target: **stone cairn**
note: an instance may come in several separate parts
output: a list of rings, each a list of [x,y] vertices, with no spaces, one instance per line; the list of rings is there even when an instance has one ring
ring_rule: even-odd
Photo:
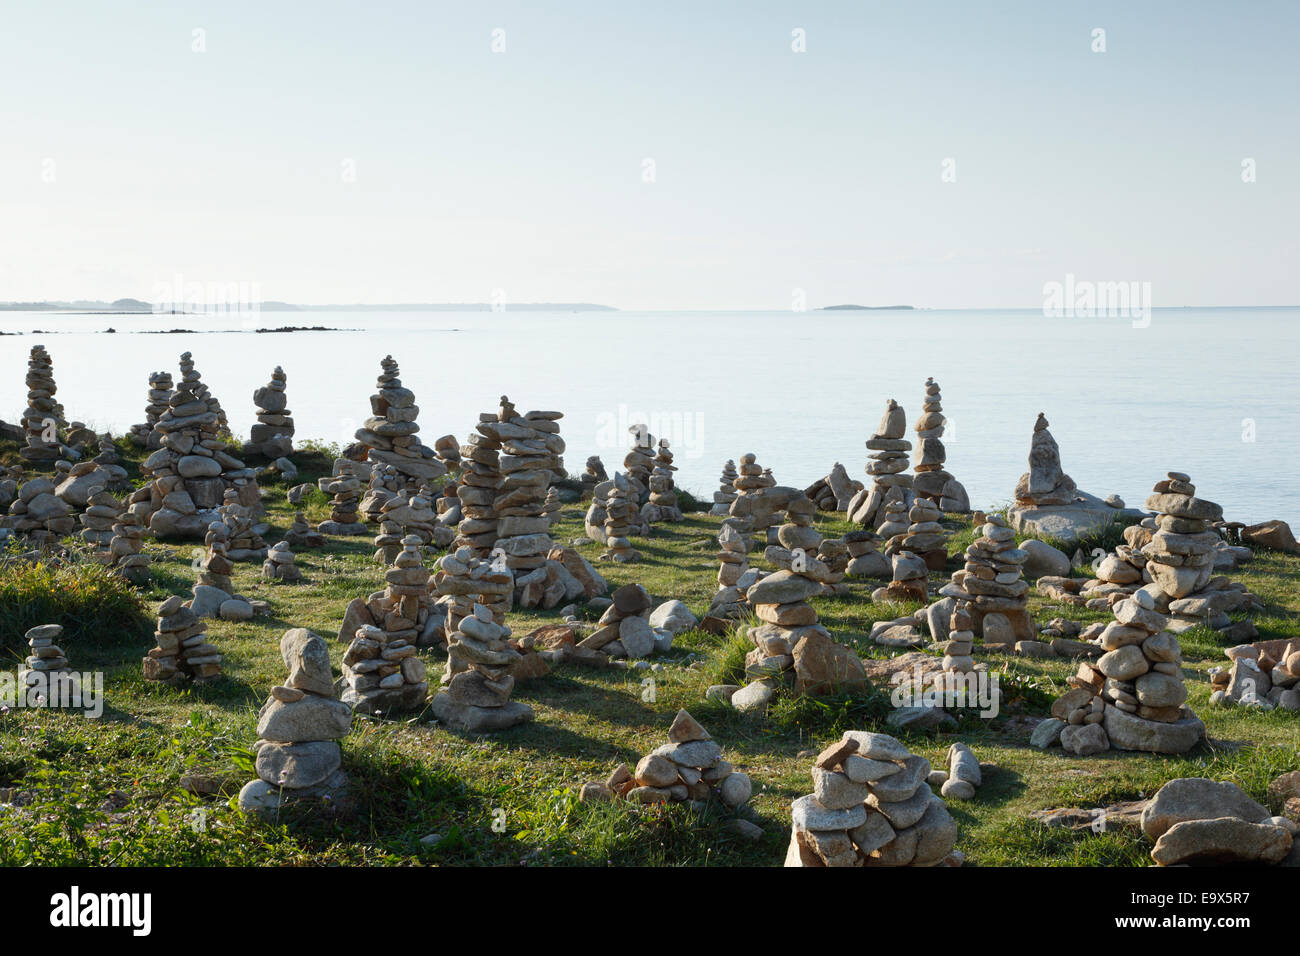
[[[719,587],[712,600],[706,618],[711,628],[725,627],[726,622],[737,620],[749,613],[750,608],[745,596],[745,590],[759,576],[757,571],[751,571],[748,561],[748,554],[751,545],[749,536],[737,527],[738,519],[726,519],[717,536],[719,550],[716,554],[720,564],[717,580]]]
[[[492,548],[505,551],[507,566],[518,576],[541,567],[554,543],[549,534],[550,522],[544,511],[548,489],[562,469],[561,455],[565,446],[559,432],[560,411],[531,411],[520,417],[506,396],[502,396],[496,431],[503,452],[499,459],[501,483],[492,504],[497,536]]]
[[[557,487],[553,485],[548,488],[542,508],[542,512],[548,522],[548,530],[561,519],[562,504]]]
[[[606,550],[599,555],[599,560],[626,563],[637,561],[641,556],[640,552],[634,549],[628,537],[632,532],[632,517],[636,508],[631,499],[633,490],[628,478],[620,473],[615,473],[613,485],[605,501],[604,535]]]
[[[382,564],[390,565],[401,550],[401,542],[408,535],[415,535],[425,547],[435,540],[436,516],[427,497],[422,494],[411,494],[404,489],[396,495],[386,500],[381,507],[379,532],[374,541],[376,547],[375,560]]]
[[[461,521],[463,516],[459,494],[459,486],[457,480],[448,480],[441,490],[441,495],[435,499],[436,520],[439,527],[446,529],[446,533],[450,533],[452,541],[456,535],[456,527]]]
[[[635,803],[648,804],[694,801],[703,802],[716,798],[729,808],[739,808],[749,800],[752,793],[752,783],[748,775],[733,768],[732,764],[722,758],[722,749],[704,728],[685,710],[678,710],[668,733],[669,741],[641,759],[634,770],[622,763],[605,782],[589,782],[581,789],[580,798],[583,802],[606,801],[621,798]]]
[[[285,804],[308,801],[329,801],[336,805],[346,788],[347,778],[340,768],[341,753],[338,741],[349,732],[352,711],[336,698],[328,649],[323,638],[306,629],[298,628],[287,631],[280,640],[280,651],[288,673],[283,685],[274,686],[258,717],[255,769],[258,777],[241,788],[237,803],[243,812],[272,816]]]
[[[113,570],[132,583],[142,585],[148,582],[150,558],[143,553],[145,527],[141,519],[141,513],[146,505],[136,504],[128,507],[119,513],[112,527],[113,536],[108,545],[108,561]]]
[[[946,799],[969,800],[974,798],[977,790],[982,784],[982,773],[980,763],[972,750],[964,743],[959,742],[951,745],[945,759],[947,770],[932,771],[929,782],[940,784],[940,795]]]
[[[933,866],[948,863],[957,837],[957,826],[942,800],[930,790],[927,781],[932,769],[927,759],[911,754],[901,742],[885,734],[847,730],[840,741],[822,751],[813,766],[814,793],[796,799],[791,807],[793,824],[785,865],[796,867],[868,867]]]
[[[480,414],[475,430],[461,446],[463,463],[458,490],[461,518],[453,548],[471,547],[478,558],[488,558],[498,539],[498,522],[494,504],[503,482],[500,466],[500,451],[503,446],[501,425],[506,419],[502,415],[513,417],[514,412],[504,404],[498,412]]]
[[[413,392],[403,387],[399,375],[398,363],[389,354],[381,362],[382,369],[377,381],[377,392],[370,397],[372,415],[355,434],[356,440],[368,449],[367,460],[393,466],[406,479],[413,491],[421,481],[446,476],[447,468],[435,455],[433,450],[422,444],[418,437],[419,427],[416,421],[419,411]]]
[[[534,711],[529,705],[509,699],[516,680],[509,670],[524,657],[509,641],[510,627],[495,622],[491,609],[476,603],[472,614],[461,619],[456,628],[448,633],[448,662],[442,678],[443,688],[431,700],[431,709],[438,720],[450,727],[469,732],[499,730],[534,720]]]
[[[672,464],[673,458],[667,439],[660,439],[652,473],[647,480],[649,492],[648,500],[641,510],[643,519],[647,522],[678,522],[683,520],[683,514],[678,506],[675,483],[671,474],[678,469]]]
[[[865,528],[844,534],[844,541],[849,558],[845,571],[847,576],[855,578],[889,578],[893,575],[890,559],[878,550],[883,540],[877,532]]]
[[[284,535],[284,541],[290,548],[322,548],[325,544],[324,536],[319,532],[312,530],[306,519],[304,512],[300,510],[295,512],[295,516],[290,528]]]
[[[287,378],[282,368],[277,365],[268,384],[255,390],[253,397],[257,409],[257,424],[252,425],[250,431],[250,441],[243,445],[243,454],[258,454],[270,460],[286,458],[293,453],[294,422],[287,405],[286,384]]]
[[[206,553],[201,561],[197,584],[218,589],[230,596],[234,591],[231,575],[234,569],[234,564],[229,556],[229,529],[224,523],[213,522],[205,536]]]
[[[848,512],[849,520],[868,528],[880,525],[888,502],[902,502],[905,512],[912,499],[912,478],[905,473],[908,466],[908,453],[912,447],[911,442],[905,439],[906,425],[905,411],[894,399],[890,399],[875,433],[866,442],[867,449],[871,452],[866,470],[872,481],[870,488],[865,488],[854,497]]]
[[[61,442],[58,435],[66,428],[63,409],[54,397],[57,390],[52,371],[52,359],[43,345],[34,345],[30,351],[26,381],[28,388],[28,405],[23,416],[23,423],[26,433],[26,446],[19,450],[19,454],[25,461],[49,463],[59,459],[76,460],[79,456],[74,450]]]
[[[446,617],[443,638],[457,629],[461,619],[472,614],[476,605],[485,607],[491,612],[494,623],[503,625],[510,609],[514,583],[513,576],[507,568],[479,559],[472,548],[463,545],[454,554],[444,555],[439,561],[439,569],[432,580],[432,587],[438,597],[438,603],[446,608]]]
[[[234,561],[260,561],[265,559],[267,552],[267,544],[255,528],[249,508],[241,503],[238,492],[233,488],[227,490],[224,495],[224,502],[219,510],[222,522],[228,531],[230,559]]]
[[[102,551],[110,545],[114,534],[113,528],[118,522],[126,507],[122,501],[104,489],[95,489],[89,497],[86,510],[78,517],[83,529],[80,534],[82,540]]]
[[[713,493],[713,504],[709,513],[715,516],[724,516],[730,513],[731,504],[737,497],[735,482],[739,477],[734,460],[728,460],[724,465],[721,473],[719,489]]]
[[[943,513],[966,513],[970,511],[969,498],[964,486],[945,470],[946,449],[941,440],[947,420],[943,415],[939,385],[931,377],[926,380],[923,412],[914,425],[917,438],[917,446],[913,469],[915,473],[912,484],[914,494],[919,498],[930,501]]]
[[[137,446],[151,451],[159,449],[162,432],[157,431],[157,425],[163,413],[167,411],[173,389],[173,379],[171,373],[164,371],[150,373],[148,397],[145,411],[146,419],[144,423],[132,426],[130,430],[130,440]]]
[[[1023,577],[1023,567],[1029,553],[1016,546],[1015,533],[1000,514],[989,515],[980,529],[980,534],[965,551],[963,568],[953,573],[949,582],[939,590],[944,608],[965,604],[971,615],[971,631],[987,645],[999,645],[1005,650],[1022,641],[1033,641],[1034,625],[1027,609],[1029,586]]]
[[[815,501],[819,510],[833,512],[847,512],[854,497],[863,490],[864,485],[851,479],[843,465],[837,461],[827,475],[804,490],[806,495]]]
[[[593,496],[594,490],[597,484],[608,480],[608,476],[600,457],[594,455],[587,458],[584,473],[580,476],[581,486],[581,493],[580,500],[590,500]]]
[[[143,660],[143,675],[145,679],[178,685],[193,680],[196,684],[214,681],[221,676],[221,656],[217,648],[209,643],[204,623],[184,601],[180,596],[171,596],[159,606],[155,637],[156,645]]]
[[[1222,520],[1222,507],[1216,503],[1195,496],[1196,490],[1188,475],[1170,471],[1155,487],[1145,506],[1157,515],[1154,520],[1157,527],[1140,550],[1146,559],[1145,570],[1158,591],[1156,609],[1170,617],[1168,628],[1176,634],[1200,624],[1222,631],[1233,625],[1227,613],[1253,603],[1254,599],[1244,587],[1214,573],[1215,550],[1221,540],[1212,525]],[[1147,536],[1140,529],[1131,540],[1140,540]]]
[[[69,672],[70,668],[66,653],[57,643],[65,628],[57,624],[46,624],[31,628],[24,634],[29,646],[29,653],[25,661],[25,668],[19,671],[17,684],[24,688],[43,685],[48,688],[51,675]],[[52,700],[47,697],[47,704]]]
[[[445,435],[435,440],[434,451],[439,461],[451,471],[459,468],[461,463],[461,451],[459,443],[454,435]]]
[[[1067,681],[1073,688],[1054,702],[1051,713],[1061,724],[1059,740],[1065,752],[1086,756],[1112,747],[1160,753],[1184,753],[1196,745],[1205,735],[1205,726],[1185,705],[1187,693],[1181,673],[1181,650],[1177,637],[1166,629],[1169,619],[1156,610],[1159,588],[1152,584],[1113,605],[1114,620],[1103,630],[1098,642],[1106,652],[1095,663],[1081,662],[1077,675]]]
[[[1032,507],[1070,504],[1074,502],[1077,490],[1075,481],[1064,473],[1061,465],[1059,446],[1048,429],[1049,425],[1044,413],[1040,412],[1035,422],[1029,457],[1030,471],[1021,476],[1017,483],[1014,494],[1017,507]]]
[[[636,584],[629,584],[615,590],[611,596],[612,603],[603,613],[597,630],[582,641],[581,645],[585,650],[602,652],[610,659],[642,659],[657,651],[667,651],[671,645],[672,635],[669,631],[658,632],[649,622],[653,602],[644,587]]]
[[[414,655],[422,624],[427,620],[431,604],[428,589],[429,571],[423,566],[419,537],[409,536],[402,541],[403,548],[385,574],[386,590],[370,602],[369,622],[359,623],[343,659],[343,702],[357,712],[390,714],[414,709],[423,704],[428,692],[425,663]],[[345,622],[356,620],[353,606],[349,606]]]
[[[317,532],[323,535],[352,536],[367,534],[367,525],[359,519],[359,505],[361,486],[361,479],[354,474],[337,474],[329,477],[323,477],[318,480],[320,490],[332,496],[330,503],[331,509],[329,520],[321,522],[317,527]]]
[[[647,502],[649,477],[654,467],[654,458],[652,452],[655,446],[655,440],[643,423],[629,427],[629,432],[633,434],[633,444],[624,459],[624,471],[629,484],[629,498],[637,511]]]
[[[1216,667],[1210,671],[1212,691],[1209,702],[1213,705],[1236,704],[1267,710],[1278,708],[1290,711],[1300,711],[1300,641],[1279,639],[1230,647],[1224,652],[1232,663],[1230,668]]]
[[[0,528],[25,536],[37,544],[59,539],[74,532],[77,524],[77,518],[71,505],[56,495],[54,482],[42,476],[29,479],[19,487],[17,499],[9,505],[8,513],[0,522]]]
[[[156,426],[161,447],[142,464],[141,470],[152,482],[132,496],[131,502],[150,501],[149,529],[161,537],[200,537],[217,517],[215,511],[223,502],[227,489],[235,492],[238,502],[251,510],[262,507],[253,471],[227,453],[219,436],[226,420],[219,404],[202,383],[189,351],[181,355],[181,378]]]
[[[953,603],[948,623],[948,631],[945,640],[934,645],[936,650],[942,650],[944,655],[942,665],[944,671],[958,673],[967,673],[976,670],[973,654],[975,636],[974,629],[974,618],[969,601],[961,600]]]
[[[262,579],[270,581],[277,581],[283,583],[296,583],[302,581],[303,577],[301,571],[296,565],[296,556],[286,541],[281,541],[270,548],[262,567]]]
[[[903,549],[919,556],[929,570],[940,571],[944,569],[948,558],[945,543],[949,535],[940,523],[941,512],[934,503],[923,498],[916,498],[906,513],[906,518],[896,523],[905,524],[905,530],[886,539],[884,549],[887,555]],[[881,528],[898,526],[888,521]],[[892,502],[891,507],[897,507],[902,503]],[[878,528],[877,533],[884,537],[885,533]]]
[[[750,522],[750,530],[763,538],[763,545],[769,544],[767,531],[775,524],[778,509],[765,507],[764,499],[777,482],[757,462],[754,453],[747,453],[742,456],[739,468],[740,473],[734,484],[737,494],[731,505],[730,515],[748,518]]]
[[[371,466],[367,482],[367,490],[359,505],[359,511],[363,520],[367,522],[380,522],[384,505],[407,487],[406,478],[393,467],[376,461]]]
[[[898,550],[891,557],[891,581],[888,585],[872,590],[872,601],[890,603],[925,602],[928,598],[928,569],[924,559],[905,550]]]

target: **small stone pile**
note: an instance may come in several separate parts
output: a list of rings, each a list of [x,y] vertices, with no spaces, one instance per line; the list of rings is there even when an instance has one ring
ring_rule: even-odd
[[[976,670],[973,655],[975,635],[973,628],[974,622],[970,601],[954,601],[949,619],[946,640],[936,643],[935,649],[944,651],[942,666],[944,671],[959,673],[967,673]]]
[[[234,569],[234,565],[229,556],[229,530],[223,522],[213,522],[205,536],[206,553],[200,564],[198,583],[205,586],[219,589],[230,596],[234,590],[231,575]]]
[[[905,550],[897,550],[891,557],[891,570],[892,578],[890,584],[873,590],[871,599],[875,602],[897,603],[916,602],[924,602],[928,599],[927,565],[923,559]]]
[[[946,755],[947,771],[932,771],[929,779],[930,783],[940,785],[940,795],[946,799],[969,800],[974,798],[977,790],[982,784],[982,771],[977,757],[965,743],[958,742],[951,745]]]
[[[281,541],[270,548],[262,568],[262,579],[270,581],[276,581],[284,583],[296,583],[302,581],[303,577],[301,571],[296,565],[296,556],[286,541]]]
[[[724,516],[730,513],[730,506],[737,496],[737,492],[735,484],[738,474],[734,460],[728,460],[722,470],[719,489],[713,493],[713,504],[709,514],[716,516]]]
[[[428,692],[425,663],[414,655],[421,628],[429,613],[428,571],[423,565],[418,537],[409,536],[402,541],[403,549],[385,574],[386,588],[380,597],[371,600],[364,614],[371,620],[359,622],[343,659],[343,702],[357,712],[390,714],[414,709],[423,704]],[[345,627],[362,616],[354,600],[345,617]]]
[[[461,461],[461,452],[459,443],[455,436],[449,434],[438,438],[434,443],[434,450],[438,459],[449,471],[459,468]]]
[[[1267,710],[1277,708],[1290,711],[1300,711],[1300,641],[1280,639],[1241,645],[1226,649],[1225,653],[1232,663],[1230,668],[1211,669],[1211,704],[1237,704]]]
[[[883,541],[877,532],[866,529],[861,529],[844,534],[844,541],[849,558],[845,571],[846,575],[853,578],[888,578],[892,576],[892,565],[888,557],[878,550]]]
[[[17,684],[24,688],[41,685],[48,688],[50,675],[69,671],[70,667],[65,651],[56,643],[65,629],[59,624],[46,624],[31,628],[24,634],[29,646],[29,653],[24,663],[25,667],[19,670]]]
[[[767,532],[777,521],[780,508],[768,500],[770,490],[776,487],[776,483],[770,474],[757,463],[755,454],[747,453],[742,456],[739,468],[740,473],[734,484],[737,495],[730,508],[730,515],[749,519],[751,530],[764,538],[763,544],[767,543]]]
[[[933,866],[948,862],[957,838],[957,826],[942,800],[929,789],[930,764],[889,735],[861,731],[846,731],[840,741],[824,749],[813,766],[814,793],[796,799],[792,805],[793,828],[785,865],[796,867],[864,867]]]
[[[1201,624],[1220,631],[1233,625],[1228,613],[1253,603],[1253,598],[1242,586],[1214,573],[1214,552],[1221,539],[1211,526],[1222,519],[1222,507],[1215,503],[1195,496],[1196,490],[1188,475],[1171,471],[1155,487],[1145,506],[1156,514],[1157,529],[1141,549],[1146,561],[1145,570],[1160,593],[1155,609],[1169,616],[1169,628],[1176,633]]]
[[[355,434],[356,440],[368,449],[367,460],[393,466],[402,474],[413,489],[422,481],[447,475],[447,468],[435,455],[433,450],[422,444],[418,437],[419,427],[416,421],[419,411],[413,392],[403,387],[399,375],[398,363],[389,355],[382,360],[375,393],[370,398],[372,414]]]
[[[134,584],[142,585],[148,582],[150,558],[143,553],[144,536],[146,530],[141,518],[141,514],[146,505],[136,504],[128,507],[118,515],[112,528],[113,536],[108,545],[108,562],[115,572]]]
[[[306,629],[298,628],[287,631],[280,640],[280,651],[288,673],[283,685],[273,687],[259,714],[255,768],[258,778],[243,786],[237,801],[242,812],[273,816],[283,805],[306,801],[327,801],[336,805],[346,788],[347,778],[340,768],[341,753],[338,741],[349,732],[352,711],[336,698],[328,649],[323,638]]]
[[[886,540],[884,550],[888,555],[900,550],[910,551],[920,557],[930,570],[943,570],[947,560],[946,542],[948,534],[940,523],[941,512],[934,503],[923,498],[916,498],[907,513],[907,526],[905,532]]]
[[[945,470],[946,449],[941,440],[947,420],[943,415],[939,385],[931,378],[927,378],[923,414],[918,418],[914,426],[917,438],[917,446],[914,464],[913,492],[919,498],[930,501],[943,513],[966,513],[970,511],[969,499],[964,486]]]
[[[286,458],[293,453],[294,423],[291,412],[287,407],[286,383],[287,377],[282,367],[276,366],[268,383],[254,392],[253,399],[257,409],[257,424],[252,425],[250,431],[250,441],[243,445],[243,454],[257,454],[271,460]]]
[[[226,490],[234,491],[239,503],[251,510],[262,507],[253,471],[229,454],[220,436],[226,422],[219,403],[208,391],[194,365],[190,352],[181,355],[181,381],[168,399],[168,409],[161,415],[155,429],[160,433],[160,447],[141,465],[141,472],[152,479],[149,485],[133,495],[131,501],[149,500],[151,513],[148,523],[151,530],[160,537],[201,537],[217,515],[213,512],[224,502]]]
[[[905,439],[906,417],[904,410],[894,399],[890,399],[875,433],[865,443],[870,453],[866,473],[872,478],[872,485],[858,493],[850,504],[848,519],[864,527],[877,527],[882,521],[886,504],[892,501],[902,502],[905,511],[912,498],[912,478],[905,473],[908,466],[908,453],[912,447],[911,442]]]
[[[9,506],[8,513],[0,522],[0,527],[25,536],[39,544],[74,533],[77,523],[77,518],[70,504],[56,496],[54,482],[43,476],[29,479],[19,487],[17,498]]]
[[[683,520],[683,514],[678,506],[675,483],[671,474],[678,469],[673,464],[673,457],[667,439],[660,439],[652,473],[647,480],[649,492],[648,500],[641,510],[643,519],[648,523],[663,522],[678,522]]]
[[[30,349],[26,379],[28,390],[28,405],[23,415],[23,423],[26,433],[26,445],[18,451],[21,458],[33,462],[51,462],[58,459],[75,460],[80,456],[60,440],[59,435],[66,427],[63,408],[54,398],[57,388],[53,377],[51,357],[44,347],[38,344]]]
[[[503,445],[501,432],[502,414],[513,417],[513,407],[507,410],[504,404],[498,412],[481,414],[474,431],[461,446],[463,464],[458,492],[461,515],[453,548],[471,547],[479,558],[487,558],[498,540],[498,524],[494,504],[503,482],[500,464],[500,451]]]
[[[472,614],[461,619],[455,629],[448,633],[448,662],[442,678],[443,688],[431,700],[431,711],[444,725],[468,732],[477,732],[504,729],[534,720],[534,711],[529,705],[509,699],[516,681],[509,668],[523,659],[523,655],[509,641],[510,627],[495,622],[491,609],[476,603]]]
[[[815,502],[819,510],[833,512],[847,512],[854,497],[863,490],[863,483],[851,480],[844,466],[840,462],[836,462],[827,476],[805,489],[805,494]]]
[[[130,439],[136,446],[152,451],[160,447],[161,433],[157,431],[157,424],[164,412],[168,409],[173,387],[173,379],[171,373],[164,371],[150,373],[148,397],[145,411],[146,419],[144,423],[132,426],[130,430]]]
[[[542,508],[542,512],[548,522],[548,526],[552,526],[561,519],[562,509],[562,504],[557,487],[553,485],[548,488]]]
[[[750,607],[745,598],[745,588],[758,578],[758,571],[750,569],[747,556],[750,548],[750,537],[738,528],[739,519],[728,519],[723,522],[717,537],[719,549],[715,556],[721,561],[717,578],[719,587],[712,599],[706,619],[710,621],[712,626],[725,626],[725,622],[737,620],[749,613]]]
[[[1071,504],[1074,500],[1077,487],[1073,479],[1062,471],[1059,447],[1048,429],[1049,423],[1044,413],[1040,412],[1034,426],[1029,457],[1030,470],[1019,478],[1014,492],[1017,505],[1024,507]]]
[[[133,485],[118,453],[109,434],[96,437],[98,453],[90,462],[95,466],[94,472],[104,480],[104,489],[112,492],[121,492],[133,489]]]
[[[366,534],[367,525],[359,519],[359,505],[361,486],[361,479],[353,474],[337,474],[329,477],[323,477],[318,480],[320,490],[332,496],[330,519],[317,525],[317,531],[323,535],[351,536]]]
[[[452,536],[448,543],[455,538],[456,534],[455,528],[463,518],[459,496],[459,486],[455,480],[448,480],[443,486],[441,493],[435,500],[436,522],[439,527],[446,529],[444,536],[448,533]]]
[[[400,551],[403,538],[411,534],[420,539],[422,547],[434,542],[437,519],[428,498],[422,494],[410,494],[405,488],[396,495],[386,500],[381,507],[379,533],[374,540],[376,548],[375,560],[382,564],[391,564]]]
[[[125,503],[106,490],[101,489],[93,491],[88,500],[86,510],[78,517],[83,528],[79,537],[89,544],[106,548],[111,542],[114,534],[113,529],[126,509]]]
[[[1059,740],[1065,752],[1084,756],[1113,748],[1161,753],[1183,753],[1193,748],[1205,735],[1205,726],[1185,705],[1187,694],[1181,672],[1181,649],[1176,636],[1165,629],[1169,619],[1155,610],[1157,589],[1151,585],[1114,604],[1114,619],[1103,631],[1098,641],[1106,653],[1094,663],[1082,662],[1077,675],[1068,680],[1072,688],[1052,705],[1053,716],[1063,723]]]
[[[232,561],[260,561],[265,559],[267,551],[267,544],[256,529],[249,509],[240,502],[238,492],[232,488],[225,492],[223,504],[219,510],[222,522],[226,527],[229,538],[229,556]]]
[[[643,804],[695,801],[705,802],[714,797],[731,809],[739,808],[752,796],[752,782],[747,774],[735,770],[731,763],[723,759],[721,748],[692,716],[684,709],[677,712],[668,733],[669,741],[641,759],[634,770],[622,763],[605,782],[588,782],[581,790],[580,799],[585,802],[610,800],[620,798]]]
[[[989,515],[980,529],[980,534],[965,551],[963,568],[953,573],[949,582],[938,590],[943,599],[967,605],[972,618],[972,631],[987,645],[1001,645],[1003,650],[1010,650],[1017,642],[1034,640],[1034,625],[1027,609],[1029,586],[1023,578],[1023,566],[1029,554],[1016,546],[1015,533],[1000,514]]]
[[[325,545],[325,538],[320,532],[312,530],[305,517],[304,513],[300,510],[295,512],[295,516],[291,526],[284,536],[284,542],[292,548],[319,548]]]
[[[629,427],[629,431],[633,436],[633,445],[625,457],[623,464],[629,487],[629,497],[634,507],[638,512],[647,499],[649,478],[654,466],[653,450],[655,446],[654,438],[643,423]]]
[[[580,476],[581,488],[580,500],[586,501],[592,498],[597,484],[608,480],[608,476],[600,457],[592,455],[587,458],[584,473]]]
[[[604,541],[606,550],[599,556],[599,560],[628,563],[640,560],[641,553],[634,549],[628,537],[633,528],[632,517],[636,509],[631,499],[632,487],[628,477],[616,472],[613,481],[613,486],[605,500]]]
[[[611,596],[611,604],[603,613],[597,630],[579,643],[582,648],[589,651],[602,651],[609,659],[642,659],[657,651],[667,651],[671,645],[672,635],[669,631],[657,632],[649,622],[653,602],[645,588],[636,584],[629,584],[615,590]]]
[[[406,478],[393,467],[379,462],[371,463],[367,484],[367,489],[358,507],[363,520],[367,522],[378,522],[381,518],[383,505],[408,487]]]
[[[472,614],[476,605],[487,607],[495,623],[503,625],[510,609],[514,583],[512,574],[509,569],[478,558],[472,548],[464,545],[453,554],[443,556],[439,561],[439,568],[431,584],[438,597],[438,603],[446,607],[446,622],[444,626],[444,637],[457,629],[460,620]]]
[[[204,623],[184,601],[180,596],[171,596],[159,606],[155,637],[156,645],[143,660],[143,675],[145,679],[179,685],[191,680],[197,683],[212,682],[221,676],[221,656],[217,648],[209,643]]]

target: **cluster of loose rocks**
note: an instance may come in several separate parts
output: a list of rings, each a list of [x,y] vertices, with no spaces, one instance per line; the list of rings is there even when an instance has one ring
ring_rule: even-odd
[[[828,475],[804,489],[804,493],[815,502],[819,510],[831,512],[847,512],[854,497],[863,490],[863,483],[851,479],[843,465],[836,461]]]
[[[9,504],[8,513],[0,522],[0,527],[13,533],[26,536],[34,543],[41,544],[52,542],[75,531],[77,520],[73,507],[56,495],[54,482],[42,475],[25,481],[18,488],[17,497]]]
[[[1263,710],[1278,708],[1289,711],[1300,711],[1300,640],[1281,639],[1234,646],[1224,651],[1231,662],[1231,667],[1217,667],[1210,671],[1212,691],[1209,702],[1214,705],[1233,704],[1254,707]]]
[[[1142,810],[1140,824],[1143,834],[1155,842],[1150,855],[1158,866],[1197,865],[1272,864],[1300,865],[1300,853],[1295,842],[1297,824],[1287,817],[1270,815],[1269,810],[1231,782],[1218,782],[1205,778],[1179,778],[1166,782]]]
[[[731,763],[723,759],[721,748],[701,725],[684,709],[678,711],[668,732],[669,741],[641,759],[633,770],[623,763],[603,782],[589,782],[583,786],[579,798],[585,802],[606,801],[618,798],[641,804],[718,800],[731,809],[742,807],[752,796],[752,783],[748,775],[734,769]]]
[[[785,865],[797,867],[868,867],[931,866],[958,862],[950,858],[957,839],[957,826],[942,800],[931,791],[927,782],[932,768],[924,758],[911,754],[903,744],[887,734],[847,730],[840,741],[826,748],[817,758],[812,771],[814,793],[795,799],[792,805],[793,826]]]
[[[352,711],[336,698],[328,648],[322,638],[307,629],[298,628],[287,631],[280,640],[280,653],[289,672],[283,684],[274,686],[258,717],[255,769],[258,777],[241,788],[237,803],[243,812],[271,816],[287,804],[319,800],[337,807],[347,787],[347,779],[341,768],[341,751],[338,741],[349,732]]]
[[[217,648],[209,643],[206,628],[201,619],[179,596],[171,596],[159,606],[155,635],[156,646],[143,659],[143,675],[145,679],[179,685],[191,681],[201,683],[215,681],[221,674],[221,655]]]
[[[636,660],[647,657],[656,651],[665,652],[671,647],[673,634],[665,629],[656,630],[649,621],[653,601],[643,586],[630,584],[616,589],[611,595],[611,602],[599,620],[597,629],[578,644],[586,651],[600,651],[609,659],[625,659]]]

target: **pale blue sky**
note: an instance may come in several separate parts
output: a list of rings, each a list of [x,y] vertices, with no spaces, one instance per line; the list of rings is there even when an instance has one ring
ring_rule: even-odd
[[[303,302],[485,301],[499,288],[507,301],[599,301],[630,309],[784,309],[799,288],[810,305],[908,303],[938,308],[1039,306],[1043,284],[1072,272],[1081,279],[1150,281],[1155,306],[1298,303],[1300,3],[1270,3],[685,3],[497,3],[9,2],[0,29],[0,299],[149,297],[159,282],[256,283],[263,298]],[[1257,182],[1241,182],[1242,159],[1256,160]],[[1106,30],[1106,53],[1091,52],[1093,28]],[[791,51],[793,29],[806,30],[806,53]],[[944,159],[955,159],[956,183],[940,181]],[[205,30],[206,53],[192,52],[193,30]],[[654,160],[656,182],[642,182],[644,159]],[[505,52],[491,51],[496,28],[504,30]]]

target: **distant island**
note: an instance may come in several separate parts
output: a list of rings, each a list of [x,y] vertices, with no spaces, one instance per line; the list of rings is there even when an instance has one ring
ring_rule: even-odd
[[[869,311],[880,310],[912,310],[916,307],[909,305],[867,306],[852,304],[833,305],[832,306],[822,307],[816,311],[857,310],[865,310]]]
[[[278,312],[296,312],[311,311],[334,312],[375,311],[435,311],[439,312],[494,311],[536,311],[613,312],[619,309],[607,305],[588,303],[509,303],[499,306],[488,303],[447,303],[303,305],[272,301],[258,304],[259,311]],[[111,302],[90,300],[67,301],[13,302],[0,303],[0,311],[51,312],[98,312],[128,314],[154,314],[152,303],[126,297]],[[183,309],[168,309],[159,314],[192,314]]]

